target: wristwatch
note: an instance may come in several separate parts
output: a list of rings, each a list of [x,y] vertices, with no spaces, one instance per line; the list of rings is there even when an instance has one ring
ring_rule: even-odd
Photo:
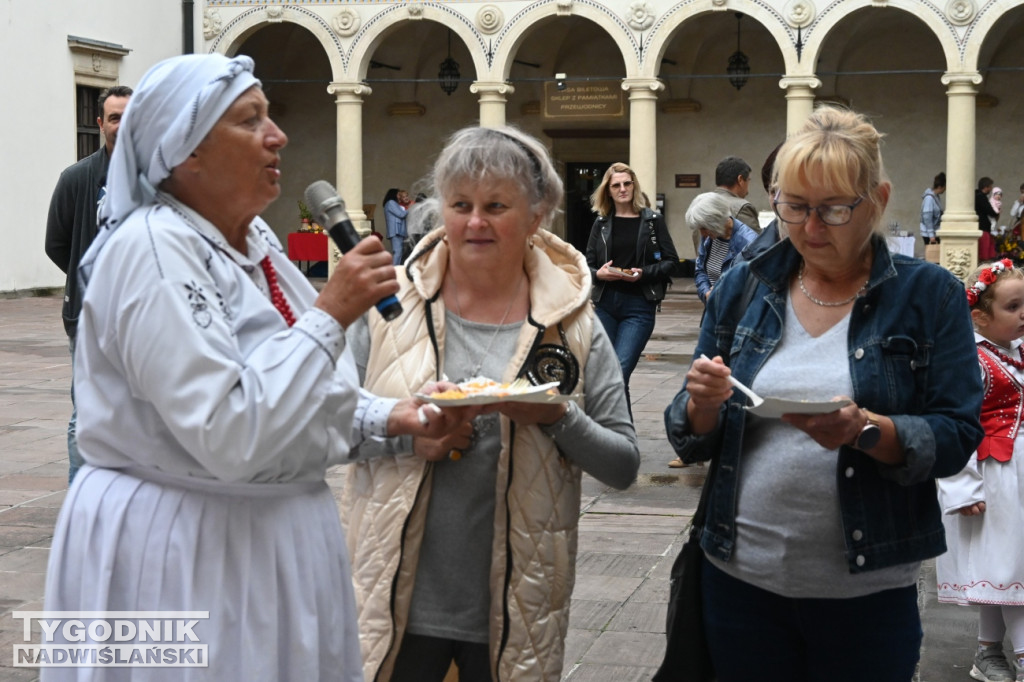
[[[861,411],[864,415],[867,421],[855,439],[852,445],[855,448],[862,451],[870,450],[878,444],[881,438],[881,431],[880,424],[876,415],[867,410],[862,408]]]

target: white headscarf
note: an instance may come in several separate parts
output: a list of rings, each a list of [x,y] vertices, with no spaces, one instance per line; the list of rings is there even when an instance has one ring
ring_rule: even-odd
[[[172,169],[188,158],[235,100],[248,89],[261,83],[253,74],[254,64],[249,56],[228,57],[218,54],[177,56],[158,63],[145,74],[130,99],[121,123],[108,171],[106,195],[99,208],[98,221],[101,229],[79,266],[82,276],[86,281],[96,257],[105,242],[135,209],[155,203],[156,187],[171,174]]]
[[[997,214],[1001,213],[1002,199],[1002,190],[998,187],[993,187],[990,194],[990,203]]]

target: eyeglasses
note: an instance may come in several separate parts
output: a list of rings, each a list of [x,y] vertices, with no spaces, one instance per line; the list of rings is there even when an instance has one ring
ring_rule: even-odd
[[[814,207],[801,203],[773,201],[774,210],[779,219],[788,224],[803,224],[809,219],[812,209],[816,212],[822,223],[831,226],[841,226],[850,222],[854,209],[861,204],[865,197],[861,196],[852,204],[824,204]]]
[[[627,188],[632,187],[634,183],[630,180],[631,181],[623,181],[625,182],[611,184],[610,187],[613,189]]]

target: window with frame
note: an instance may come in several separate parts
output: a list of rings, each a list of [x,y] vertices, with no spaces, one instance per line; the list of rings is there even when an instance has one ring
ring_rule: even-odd
[[[96,120],[100,117],[97,100],[102,89],[83,85],[76,85],[76,121],[77,159],[80,160],[98,151],[101,143],[99,127]]]

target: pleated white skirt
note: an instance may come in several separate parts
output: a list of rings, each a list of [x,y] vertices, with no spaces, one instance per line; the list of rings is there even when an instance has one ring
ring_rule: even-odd
[[[1024,605],[1024,490],[1024,441],[1018,437],[1011,460],[1003,463],[990,458],[980,462],[986,511],[982,515],[967,517],[949,513],[943,517],[948,551],[936,559],[938,601],[945,603],[970,604]]]
[[[227,484],[209,480],[167,479],[156,472],[127,472],[86,466],[78,473],[60,513],[50,555],[45,596],[46,611],[209,611],[209,618],[193,628],[201,644],[208,645],[208,668],[46,668],[41,680],[336,680],[352,682],[363,680],[350,567],[337,509],[329,488],[323,481],[273,484]]]

